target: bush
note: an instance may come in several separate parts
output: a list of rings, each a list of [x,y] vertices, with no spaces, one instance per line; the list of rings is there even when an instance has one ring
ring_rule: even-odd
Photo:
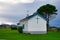
[[[17,30],[17,27],[11,27],[11,30]]]
[[[20,27],[22,26],[18,27],[18,31],[19,33],[23,33],[22,27]]]
[[[57,28],[58,32],[60,32],[60,28]]]

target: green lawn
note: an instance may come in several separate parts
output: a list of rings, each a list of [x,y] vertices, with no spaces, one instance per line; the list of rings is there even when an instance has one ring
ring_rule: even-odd
[[[60,40],[60,32],[49,32],[46,34],[33,34],[35,35],[31,34],[21,34],[17,32],[19,31],[15,30],[5,29],[0,29],[0,40],[5,40],[3,39],[8,40]]]

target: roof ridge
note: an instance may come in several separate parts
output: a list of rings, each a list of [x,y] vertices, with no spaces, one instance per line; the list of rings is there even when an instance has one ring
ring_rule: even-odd
[[[26,17],[20,21],[22,21],[27,20],[36,15],[38,15],[44,19],[47,20],[47,18],[46,17],[42,15],[37,12],[35,12],[35,13],[27,17]]]

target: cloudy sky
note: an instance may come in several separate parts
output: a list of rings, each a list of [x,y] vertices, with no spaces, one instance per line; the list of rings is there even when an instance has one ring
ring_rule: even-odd
[[[4,23],[9,24],[15,24],[19,22],[19,20],[20,20],[25,17],[26,17],[27,14],[31,15],[41,6],[47,4],[51,4],[56,6],[58,10],[57,12],[58,14],[55,19],[51,20],[50,25],[55,26],[60,26],[60,0],[0,0],[0,24]],[[28,11],[29,11],[29,12],[28,13]]]

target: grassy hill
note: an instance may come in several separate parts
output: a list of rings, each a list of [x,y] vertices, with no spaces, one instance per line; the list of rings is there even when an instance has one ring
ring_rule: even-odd
[[[49,32],[46,34],[21,34],[17,32],[19,31],[15,30],[5,29],[0,29],[0,40],[60,40],[60,32]]]

